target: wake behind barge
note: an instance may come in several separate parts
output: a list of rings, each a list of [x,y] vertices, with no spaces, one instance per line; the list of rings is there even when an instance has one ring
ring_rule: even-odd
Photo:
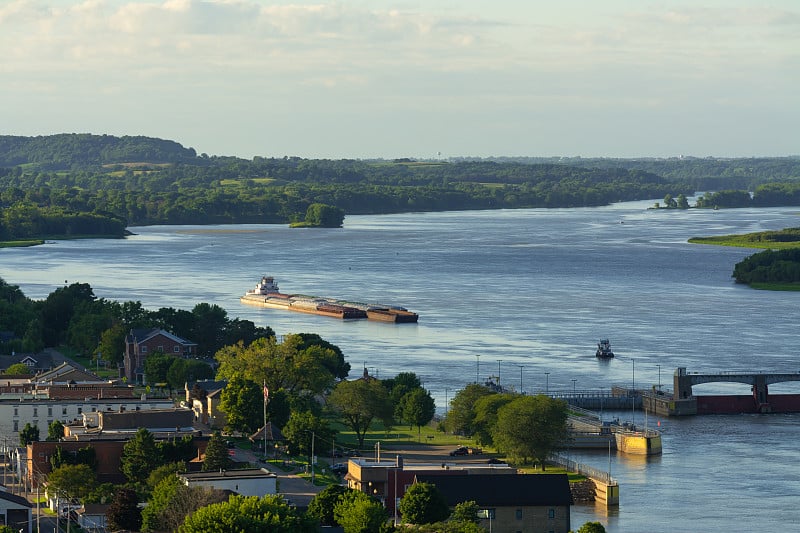
[[[249,290],[240,298],[240,302],[261,307],[281,309],[343,319],[365,319],[396,323],[417,323],[418,315],[402,307],[394,306],[353,302],[324,297],[297,295],[281,293],[273,277],[264,275],[254,289]]]

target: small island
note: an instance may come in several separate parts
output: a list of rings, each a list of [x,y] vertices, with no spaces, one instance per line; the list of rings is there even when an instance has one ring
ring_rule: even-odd
[[[736,282],[746,284],[753,288],[759,289],[793,291],[800,291],[800,228],[787,228],[782,230],[751,233],[739,235],[730,235],[690,238],[688,242],[692,243],[753,248],[764,248],[764,251],[751,255],[735,265],[732,276]]]

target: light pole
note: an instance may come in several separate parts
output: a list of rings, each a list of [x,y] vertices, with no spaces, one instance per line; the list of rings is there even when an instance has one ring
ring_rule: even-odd
[[[576,383],[577,379],[576,378],[572,378],[571,380],[573,384],[573,395],[577,394],[576,393]]]
[[[502,360],[498,359],[497,361],[498,365],[497,382],[498,389],[500,386],[500,380],[501,364]]]
[[[479,361],[480,355],[478,354],[476,354],[476,379],[475,383],[478,384],[479,382]]]
[[[549,376],[550,372],[545,372],[546,380],[546,394],[550,395],[549,394]]]
[[[520,394],[524,394],[523,387],[523,371],[524,365],[519,364],[515,365],[518,366],[520,371]]]
[[[632,366],[632,389],[631,393],[632,403],[632,422],[636,423],[635,422],[635,359],[631,358]]]
[[[448,411],[448,390],[449,390],[446,386],[445,389],[445,417],[447,417]]]
[[[659,364],[657,364],[658,372],[658,389],[660,392],[661,388],[661,365]]]

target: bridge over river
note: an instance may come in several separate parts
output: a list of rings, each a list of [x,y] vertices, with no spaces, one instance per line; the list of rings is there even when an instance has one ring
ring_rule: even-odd
[[[779,413],[789,413],[800,412],[800,394],[769,394],[769,385],[788,382],[800,382],[800,372],[784,373],[734,372],[702,373],[688,373],[685,367],[678,367],[673,374],[673,388],[672,392],[656,388],[646,390],[615,387],[606,392],[593,392],[555,393],[550,396],[562,398],[570,404],[587,409],[644,409],[649,412],[666,416],[684,416],[700,414]],[[739,395],[694,395],[693,386],[708,383],[742,383],[751,386],[751,394]]]

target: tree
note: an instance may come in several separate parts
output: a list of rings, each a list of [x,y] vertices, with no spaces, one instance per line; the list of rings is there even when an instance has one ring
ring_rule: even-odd
[[[291,454],[311,455],[312,443],[312,439],[318,439],[315,446],[320,446],[320,442],[330,442],[335,434],[333,430],[330,429],[325,421],[309,412],[298,412],[294,411],[291,415],[288,422],[283,429],[283,434],[286,439]]]
[[[231,431],[239,431],[250,434],[263,425],[264,394],[262,386],[250,380],[236,375],[230,380],[222,391],[220,397],[220,408],[226,415],[226,428]]]
[[[169,478],[177,478],[177,474],[187,472],[187,464],[184,462],[171,462],[158,467],[153,470],[148,477],[147,482],[148,487],[152,490],[164,479]]]
[[[488,446],[493,444],[492,433],[495,427],[497,420],[497,414],[500,408],[514,400],[517,396],[512,394],[498,393],[480,397],[474,404],[473,433],[478,444]]]
[[[426,425],[432,420],[435,413],[435,402],[428,391],[421,388],[417,388],[403,396],[400,403],[402,407],[402,419],[410,425],[416,425],[418,428],[418,436],[421,434],[421,425]]]
[[[606,528],[599,522],[585,522],[577,531],[577,533],[606,533]]]
[[[127,442],[123,448],[120,467],[123,473],[130,482],[138,482],[146,480],[151,472],[163,463],[153,436],[146,428],[140,428],[132,439]]]
[[[3,373],[5,375],[29,375],[32,373],[30,367],[29,367],[23,363],[14,363],[7,368]]]
[[[490,390],[485,386],[476,384],[468,384],[465,388],[459,391],[451,400],[446,419],[446,427],[453,433],[467,436],[471,436],[475,430],[473,426],[475,415],[474,406],[479,398],[497,393]]]
[[[63,495],[70,499],[74,499],[83,500],[92,490],[96,482],[95,472],[88,466],[84,464],[78,464],[74,465],[64,465],[52,471],[48,476],[48,490],[52,490],[54,493]]]
[[[141,526],[142,521],[141,512],[138,506],[138,499],[134,490],[124,487],[119,487],[106,512],[107,526],[109,530],[130,530],[137,531]]]
[[[219,432],[215,432],[209,440],[205,452],[205,456],[203,462],[202,470],[207,471],[217,471],[228,468],[230,462],[226,445]]]
[[[20,442],[21,446],[26,446],[32,442],[39,441],[40,435],[38,426],[35,426],[27,422],[19,434],[20,436]]]
[[[444,497],[434,484],[422,482],[413,484],[406,492],[400,502],[399,509],[404,523],[421,524],[438,522],[447,518],[450,514],[449,508]]]
[[[209,505],[226,501],[228,496],[224,491],[206,487],[186,487],[175,474],[164,478],[156,485],[147,504],[142,511],[142,531],[176,531],[185,520],[186,516],[200,508]]]
[[[54,420],[48,427],[48,432],[47,441],[60,441],[64,436],[64,426],[62,422],[58,420]]]
[[[313,346],[317,346],[325,350],[332,350],[336,356],[335,361],[326,354],[320,362],[338,379],[346,379],[352,366],[345,360],[342,350],[337,346],[323,339],[320,335],[313,333],[300,333],[296,335],[301,339],[301,343],[297,346],[299,350],[304,350]]]
[[[330,228],[337,228],[342,226],[345,215],[344,211],[334,206],[318,203],[314,203],[308,206],[305,217],[305,222],[309,225]]]
[[[684,194],[680,193],[682,194],[678,194],[676,207],[679,209],[689,209],[689,204],[687,198]]]
[[[386,389],[378,380],[370,378],[363,378],[358,380],[348,381],[340,381],[329,396],[329,404],[344,417],[345,422],[355,433],[360,446],[363,446],[365,436],[375,418],[383,421],[385,425],[390,425],[393,411]]]
[[[280,344],[274,337],[257,339],[247,346],[242,343],[225,347],[217,352],[215,356],[219,363],[217,378],[231,380],[235,377],[241,377],[262,385],[265,381],[270,390],[285,389],[288,393],[293,395],[303,391],[309,391],[314,394],[322,393],[334,384],[334,375],[330,369],[338,367],[338,356],[334,350],[317,345],[306,346],[306,341],[299,335],[291,334],[285,336]]]
[[[308,505],[307,514],[316,519],[324,526],[338,526],[334,516],[334,508],[339,501],[342,495],[353,489],[349,489],[341,485],[333,484],[327,487],[317,494]]]
[[[456,504],[450,518],[453,521],[479,523],[478,513],[479,507],[475,501],[470,500]]]
[[[546,458],[550,453],[564,445],[568,440],[569,436],[567,424],[567,403],[541,394],[536,396],[522,396],[502,407],[498,412],[498,417],[493,436],[494,443],[499,450],[524,463],[532,459],[541,464],[544,471]]]
[[[233,495],[227,502],[217,503],[200,508],[187,516],[184,522],[178,529],[178,533],[240,533],[245,531],[251,533],[312,533],[317,531],[313,520],[300,514],[279,495],[269,495],[262,498]]]
[[[146,382],[151,384],[162,383],[167,383],[167,374],[172,364],[178,359],[170,354],[166,354],[162,351],[155,351],[147,356],[143,364]]]
[[[210,365],[202,361],[193,359],[175,358],[167,372],[166,379],[171,389],[179,389],[184,386],[186,382],[212,378],[214,376],[214,372]]]
[[[352,490],[342,495],[334,508],[334,517],[336,521],[343,529],[345,533],[378,533],[386,526],[388,515],[387,511],[379,501],[364,493],[359,491]]]

